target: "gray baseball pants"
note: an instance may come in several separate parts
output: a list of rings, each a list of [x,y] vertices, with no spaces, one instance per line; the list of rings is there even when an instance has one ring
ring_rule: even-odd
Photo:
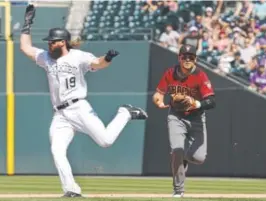
[[[207,153],[207,141],[206,120],[205,113],[201,114],[202,115],[187,118],[185,117],[181,117],[174,113],[170,111],[168,115],[168,127],[169,139],[171,150],[171,166],[173,178],[173,187],[175,192],[185,192],[184,185],[186,174],[183,163],[184,160],[191,163],[196,164],[202,164],[205,160]]]

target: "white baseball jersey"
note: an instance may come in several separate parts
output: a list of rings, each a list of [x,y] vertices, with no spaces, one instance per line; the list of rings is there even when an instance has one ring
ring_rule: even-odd
[[[47,73],[47,76],[49,84],[49,88],[51,97],[51,101],[53,106],[57,106],[69,100],[77,98],[81,99],[86,98],[87,94],[87,84],[84,75],[89,71],[95,71],[90,65],[92,61],[97,58],[93,54],[79,50],[74,49],[70,49],[69,53],[67,55],[63,56],[56,60],[53,59],[49,56],[48,51],[41,49],[37,49],[37,54],[36,52],[35,58],[37,65],[45,69]]]

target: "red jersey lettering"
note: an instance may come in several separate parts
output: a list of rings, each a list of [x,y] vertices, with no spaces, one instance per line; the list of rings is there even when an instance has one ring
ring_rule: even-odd
[[[206,97],[212,95],[214,95],[214,92],[211,83],[208,78],[206,74],[202,71],[198,69],[190,75],[184,81],[180,80],[174,79],[174,75],[175,71],[174,68],[169,68],[164,74],[159,82],[159,83],[156,90],[161,93],[164,94],[173,94],[180,93],[188,95],[196,99],[197,100],[201,100]]]

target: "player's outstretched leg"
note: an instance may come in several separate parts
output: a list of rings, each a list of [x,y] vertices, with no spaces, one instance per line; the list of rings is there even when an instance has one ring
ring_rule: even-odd
[[[148,118],[147,113],[143,109],[129,105],[123,105],[119,107],[117,112],[114,117],[106,127],[102,121],[94,111],[91,106],[87,101],[79,101],[78,104],[73,105],[71,110],[65,110],[64,115],[70,120],[72,125],[77,125],[76,129],[88,135],[100,146],[105,148],[109,147],[114,143],[125,127],[130,120],[144,120]],[[74,116],[72,112],[75,108],[76,112]]]

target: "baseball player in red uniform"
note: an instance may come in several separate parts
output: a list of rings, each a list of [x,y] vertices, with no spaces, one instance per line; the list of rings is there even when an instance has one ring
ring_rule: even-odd
[[[153,96],[153,101],[158,108],[169,108],[168,119],[168,131],[171,150],[171,166],[173,178],[173,197],[183,197],[184,191],[185,174],[187,170],[188,162],[196,164],[202,164],[205,160],[207,152],[207,138],[206,123],[205,110],[211,109],[215,107],[215,100],[214,91],[211,83],[206,74],[196,66],[196,47],[188,45],[183,45],[180,49],[178,57],[179,64],[172,67],[168,68],[162,77]],[[165,106],[164,99],[165,95],[170,95],[171,99],[169,104]]]

